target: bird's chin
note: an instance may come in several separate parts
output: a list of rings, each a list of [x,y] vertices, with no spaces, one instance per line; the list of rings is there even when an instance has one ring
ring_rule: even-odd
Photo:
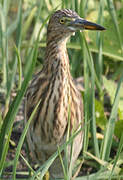
[[[81,30],[75,27],[69,26],[69,30],[73,33],[79,31],[77,30]]]
[[[69,29],[69,31],[70,29],[73,37],[75,34],[75,32],[79,31],[82,32],[84,30],[82,29],[81,29],[73,27],[70,26]]]
[[[69,26],[69,30],[72,30],[70,31],[75,32],[77,29],[75,27]]]

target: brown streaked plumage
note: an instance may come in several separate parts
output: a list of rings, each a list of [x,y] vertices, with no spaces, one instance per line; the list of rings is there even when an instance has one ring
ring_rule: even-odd
[[[71,10],[67,9],[63,9],[55,12],[50,19],[48,26],[47,35],[46,55],[45,57],[43,69],[34,77],[27,92],[26,105],[26,116],[25,120],[28,120],[34,108],[40,99],[40,104],[36,113],[30,125],[27,136],[27,139],[30,151],[32,152],[34,158],[40,163],[42,163],[48,159],[57,149],[57,145],[63,144],[66,140],[66,135],[68,124],[68,111],[70,107],[70,131],[79,129],[79,128],[83,127],[83,105],[81,95],[74,83],[70,71],[69,64],[69,60],[66,48],[66,42],[70,35],[77,30],[86,29],[104,30],[104,28],[99,25],[86,21],[79,17],[77,13]],[[73,149],[72,162],[74,163],[78,156],[82,148],[83,132],[80,132],[75,138],[73,144]],[[61,165],[58,157],[54,162],[50,168],[50,173],[52,177],[60,177],[63,175]]]

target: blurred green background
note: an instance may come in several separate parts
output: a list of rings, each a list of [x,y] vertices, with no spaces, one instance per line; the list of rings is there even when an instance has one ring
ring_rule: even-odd
[[[15,152],[14,163],[12,159],[5,159],[11,150],[11,145],[14,141],[11,137],[11,133],[18,130],[23,120],[18,119],[18,124],[15,128],[14,124],[17,120],[16,116],[19,111],[24,96],[30,80],[32,79],[32,75],[37,72],[42,68],[45,54],[46,31],[49,18],[52,13],[57,9],[68,8],[74,10],[82,17],[86,19],[100,24],[106,28],[105,32],[84,31],[84,33],[77,32],[74,36],[71,37],[67,44],[68,51],[70,62],[71,75],[75,78],[81,77],[83,86],[84,83],[84,90],[82,94],[84,101],[85,124],[87,125],[84,130],[85,134],[83,152],[80,159],[84,157],[84,165],[81,169],[82,175],[85,175],[84,179],[86,179],[88,173],[90,178],[110,179],[113,178],[119,179],[123,177],[123,154],[122,150],[123,146],[123,73],[123,1],[121,0],[63,0],[22,0],[0,0],[0,134],[0,176],[4,178],[6,166],[13,166],[13,179],[15,178],[18,159],[21,152],[21,146],[16,142],[18,150],[14,149]],[[22,130],[23,139],[17,140],[22,144],[27,133]],[[92,177],[91,174],[97,172],[96,176]],[[84,152],[93,153],[94,157],[91,155]],[[30,168],[33,174],[37,173]],[[104,176],[108,172],[107,177]],[[112,168],[109,168],[110,164]]]

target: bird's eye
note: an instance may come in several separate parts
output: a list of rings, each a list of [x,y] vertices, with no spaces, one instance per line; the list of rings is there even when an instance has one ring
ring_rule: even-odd
[[[64,19],[60,19],[60,23],[63,24],[64,24],[65,20],[64,22]]]

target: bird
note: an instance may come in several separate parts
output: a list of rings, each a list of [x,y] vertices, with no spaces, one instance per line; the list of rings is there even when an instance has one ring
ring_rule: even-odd
[[[73,130],[75,131],[79,130],[84,127],[84,113],[83,102],[81,93],[76,86],[70,72],[69,58],[67,52],[66,43],[68,39],[71,35],[77,31],[84,30],[105,30],[105,28],[95,23],[86,20],[80,17],[75,11],[68,9],[62,9],[54,12],[50,17],[47,29],[46,49],[43,67],[37,74],[35,74],[28,88],[26,96],[25,109],[25,124],[27,122],[36,105],[40,101],[39,105],[35,114],[30,124],[27,135],[27,140],[30,152],[33,157],[39,164],[43,164],[53,153],[57,151],[58,146],[62,145],[66,142],[68,126],[70,135],[72,134]],[[82,149],[84,133],[83,130],[74,138],[72,145],[72,154],[71,161],[73,166],[77,159]],[[49,169],[50,176],[54,178],[63,177],[63,172],[62,168],[61,163],[58,156]],[[70,146],[69,144],[68,153],[68,159],[70,159]],[[62,157],[64,160],[64,153],[62,153]],[[69,110],[70,112],[70,118],[69,115]]]

